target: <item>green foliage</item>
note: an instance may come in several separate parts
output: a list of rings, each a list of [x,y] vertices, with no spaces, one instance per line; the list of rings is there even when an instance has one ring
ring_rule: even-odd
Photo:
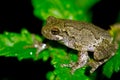
[[[119,62],[120,56],[120,24],[113,24],[115,25],[111,25],[111,29],[109,31],[112,37],[114,38],[113,41],[116,42],[117,47],[118,45],[118,50],[116,52],[115,56],[112,57],[103,67],[103,74],[105,74],[109,79],[111,77],[114,72],[116,72],[120,71],[120,60]]]
[[[27,30],[23,29],[21,32],[21,34],[6,32],[3,33],[5,34],[0,34],[0,56],[13,57],[17,57],[19,60],[24,59],[31,58],[35,60],[36,58],[36,48],[32,47],[34,42],[33,41],[32,36]],[[42,38],[37,38],[37,40],[42,41]]]
[[[91,80],[90,77],[89,77],[85,75],[84,76],[85,68],[79,69],[73,74],[70,73],[70,68],[63,67],[60,65],[64,64],[68,64],[72,61],[70,60],[75,61],[77,60],[77,55],[71,53],[67,54],[64,50],[64,49],[57,48],[55,49],[56,48],[51,48],[50,51],[52,57],[51,64],[54,66],[55,70],[53,71],[48,72],[47,77],[48,80],[80,80],[78,79],[85,80]]]
[[[118,50],[117,50],[116,55],[111,58],[108,62],[106,62],[106,64],[103,66],[103,74],[105,74],[109,79],[115,71],[116,72],[120,71],[120,61],[119,60],[120,59],[120,45],[119,46]],[[120,43],[119,43],[120,44]]]
[[[85,73],[86,67],[84,67],[75,71],[74,75],[70,73],[70,68],[62,67],[60,66],[63,64],[68,64],[72,61],[76,62],[77,58],[77,55],[72,53],[74,53],[75,52],[67,52],[65,47],[58,45],[56,47],[52,46],[42,51],[38,54],[36,54],[37,48],[34,47],[34,42],[31,32],[30,34],[27,30],[23,29],[20,34],[16,33],[5,32],[4,34],[0,34],[0,56],[13,57],[17,57],[19,60],[24,59],[32,58],[34,60],[42,59],[44,61],[48,60],[48,58],[51,58],[51,63],[54,67],[55,68],[54,71],[50,71],[46,76],[48,80],[95,80],[96,76],[96,73],[89,75],[91,76],[86,76]],[[34,15],[41,19],[46,20],[47,17],[49,16],[53,16],[61,18],[65,18],[70,19],[87,21],[91,21],[91,12],[89,12],[89,9],[99,0],[73,0],[69,1],[65,0],[32,0],[32,2],[34,9]],[[120,56],[120,46],[115,56],[113,57],[108,61],[106,63],[103,67],[103,74],[110,78],[113,72],[118,72],[120,68],[120,60],[119,62]],[[39,36],[35,35],[35,38],[38,42],[42,42],[43,40],[42,36]],[[49,41],[48,43],[50,43]],[[54,45],[53,43],[52,45]]]
[[[41,19],[46,20],[47,17],[50,16],[54,16],[60,18],[72,19],[77,20],[87,21],[91,21],[91,12],[89,10],[95,3],[99,1],[100,0],[69,0],[71,1],[67,0],[32,0],[32,2],[34,9],[34,15]]]
[[[117,17],[117,22],[120,23],[120,12],[119,10],[118,19]]]

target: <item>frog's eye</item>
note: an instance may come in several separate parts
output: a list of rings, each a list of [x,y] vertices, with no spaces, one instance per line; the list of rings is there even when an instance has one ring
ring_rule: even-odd
[[[51,28],[51,33],[54,35],[58,35],[60,32],[61,31],[57,28],[53,28],[52,30]]]

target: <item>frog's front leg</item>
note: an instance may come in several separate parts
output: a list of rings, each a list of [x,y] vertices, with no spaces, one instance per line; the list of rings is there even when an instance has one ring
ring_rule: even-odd
[[[117,50],[114,44],[113,44],[106,40],[104,40],[97,46],[96,47],[94,53],[94,59],[89,61],[88,65],[92,67],[92,70],[91,68],[90,73],[92,73],[101,65],[107,61],[114,55],[115,55],[116,50]]]
[[[86,51],[80,51],[82,52],[78,52],[78,61],[76,62],[72,62],[69,64],[63,64],[62,67],[70,67],[71,68],[71,72],[72,74],[78,69],[86,65],[89,59],[88,52]]]
[[[74,73],[74,71],[75,71],[80,68],[86,65],[89,59],[88,52],[86,51],[80,51],[82,52],[78,52],[78,60],[72,67],[72,68],[71,72]]]

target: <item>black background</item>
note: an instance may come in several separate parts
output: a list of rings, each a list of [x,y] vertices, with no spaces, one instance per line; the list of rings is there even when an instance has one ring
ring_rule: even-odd
[[[4,31],[15,32],[19,33],[23,27],[24,28],[25,28],[32,33],[33,33],[41,35],[41,31],[42,21],[34,16],[33,13],[33,8],[31,4],[31,0],[1,0],[0,3],[0,33],[3,33]],[[42,62],[41,60],[35,61],[31,60],[31,59],[19,61],[18,60],[17,58],[13,58],[9,57],[9,58],[4,57],[0,57],[0,80],[25,80],[23,79],[30,80],[45,80],[46,78],[45,76],[48,71],[53,70],[53,68],[50,64],[50,60],[49,60],[46,62]],[[118,12],[120,11],[120,5],[118,1],[120,0],[102,0],[98,3],[92,8],[91,9],[93,12],[93,19],[92,23],[93,23],[96,25],[100,26],[105,29],[109,29],[109,25],[113,24],[115,23],[118,16]],[[120,80],[119,79],[119,73],[114,73],[111,79],[108,80]],[[102,78],[98,76],[99,78],[96,80],[107,80],[105,77],[102,77]]]

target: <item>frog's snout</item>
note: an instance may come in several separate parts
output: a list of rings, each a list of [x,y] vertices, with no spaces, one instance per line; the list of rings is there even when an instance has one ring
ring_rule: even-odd
[[[44,37],[49,39],[49,35],[51,34],[48,34],[48,30],[44,25],[41,30],[41,33]]]
[[[44,25],[41,30],[41,33],[44,37],[45,32],[44,29]]]
[[[45,26],[43,26],[41,30],[41,34],[46,38],[52,40],[54,40],[54,37],[51,33],[51,32],[50,28],[49,28]]]

